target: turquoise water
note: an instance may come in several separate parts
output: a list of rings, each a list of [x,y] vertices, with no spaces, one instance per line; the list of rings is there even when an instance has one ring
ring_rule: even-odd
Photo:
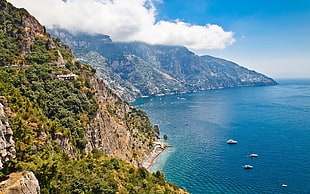
[[[206,91],[188,94],[159,97],[153,97],[136,100],[133,104],[147,112],[153,124],[159,124],[161,129],[161,135],[168,134],[167,144],[174,146],[161,155],[151,169],[153,171],[159,170],[165,173],[167,179],[194,194],[209,193],[283,193],[310,194],[310,80],[278,80],[279,85],[264,87],[248,87]],[[231,138],[239,142],[235,145],[226,144],[226,140]],[[250,170],[246,170],[241,167],[247,163],[255,167]],[[247,156],[253,153],[259,154],[259,158],[251,158]],[[282,183],[289,186],[282,188]]]

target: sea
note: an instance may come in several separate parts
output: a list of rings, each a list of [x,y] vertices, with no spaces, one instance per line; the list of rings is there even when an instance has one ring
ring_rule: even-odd
[[[166,96],[141,98],[131,104],[146,111],[150,118],[152,124],[158,124],[161,130],[160,135],[168,135],[167,140],[161,140],[170,146],[155,162],[150,170],[154,172],[158,170],[164,173],[168,181],[172,182],[194,194],[220,193],[253,194],[310,194],[310,79],[296,80],[277,80],[278,85],[258,87],[245,87],[211,90],[192,93]],[[237,140],[238,144],[226,144],[227,139]],[[243,169],[245,164],[252,165],[254,169]],[[258,154],[258,158],[250,158],[249,154]]]

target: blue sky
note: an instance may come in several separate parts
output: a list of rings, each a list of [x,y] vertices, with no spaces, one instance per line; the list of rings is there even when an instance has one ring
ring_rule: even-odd
[[[236,40],[233,45],[221,50],[217,50],[197,51],[197,53],[208,54],[221,57],[232,60],[247,67],[277,78],[297,77],[310,78],[310,0],[297,0],[293,1],[287,0],[199,0],[167,0],[158,5],[158,10],[159,18],[167,20],[176,18],[193,24],[202,25],[206,23],[216,24],[222,26],[224,30],[234,32],[234,36]]]
[[[91,33],[100,33],[110,35],[113,41],[142,41],[152,44],[181,45],[185,46],[197,54],[202,55],[206,54],[230,60],[248,68],[265,74],[274,78],[310,78],[310,0],[178,0],[57,0],[7,0],[16,6],[25,8],[43,24],[48,27],[58,26],[73,32],[77,31]]]

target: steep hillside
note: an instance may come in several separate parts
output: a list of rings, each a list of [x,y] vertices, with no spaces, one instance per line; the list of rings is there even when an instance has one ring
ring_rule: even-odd
[[[133,100],[139,97],[144,96],[180,93],[231,87],[250,86],[258,86],[273,85],[277,83],[274,80],[254,71],[251,71],[232,62],[222,59],[209,56],[197,56],[184,47],[176,46],[151,45],[139,42],[123,43],[114,43],[108,36],[104,35],[71,34],[67,31],[58,29],[51,29],[52,35],[59,38],[71,46],[76,56],[86,63],[90,64],[97,70],[97,74],[104,80],[106,84],[114,90],[119,95],[128,100]]]
[[[10,126],[7,118],[7,114],[12,114],[12,113],[4,97],[0,97],[0,151],[1,155],[0,160],[0,170],[3,169],[3,163],[7,161],[16,157],[15,143],[13,139],[13,132]]]
[[[120,98],[99,79],[95,75],[95,70],[90,66],[76,60],[69,47],[56,38],[52,38],[42,25],[24,9],[17,9],[4,0],[0,0],[0,94],[2,100],[0,106],[4,105],[12,112],[1,115],[0,129],[9,145],[3,148],[12,150],[12,156],[7,158],[17,157],[4,163],[1,180],[10,179],[8,174],[18,171],[32,171],[38,179],[42,193],[147,193],[151,190],[155,192],[183,193],[178,187],[165,181],[161,172],[151,174],[144,168],[140,166],[154,148],[152,142],[156,139],[156,135],[145,112],[135,108]],[[15,141],[15,151],[10,148]]]

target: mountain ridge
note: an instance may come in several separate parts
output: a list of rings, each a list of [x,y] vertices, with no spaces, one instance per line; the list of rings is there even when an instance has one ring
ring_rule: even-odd
[[[131,101],[144,96],[165,95],[199,91],[202,90],[217,89],[231,87],[255,86],[276,85],[274,80],[264,75],[248,69],[228,60],[214,57],[208,55],[202,56],[196,55],[185,47],[181,46],[152,45],[141,42],[131,42],[127,43],[121,42],[113,42],[109,36],[100,34],[92,35],[79,33],[73,34],[65,30],[55,28],[50,30],[53,37],[58,37],[71,46],[72,49],[76,56],[84,62],[93,66],[97,71],[98,76],[102,78],[109,87],[126,100]]]

